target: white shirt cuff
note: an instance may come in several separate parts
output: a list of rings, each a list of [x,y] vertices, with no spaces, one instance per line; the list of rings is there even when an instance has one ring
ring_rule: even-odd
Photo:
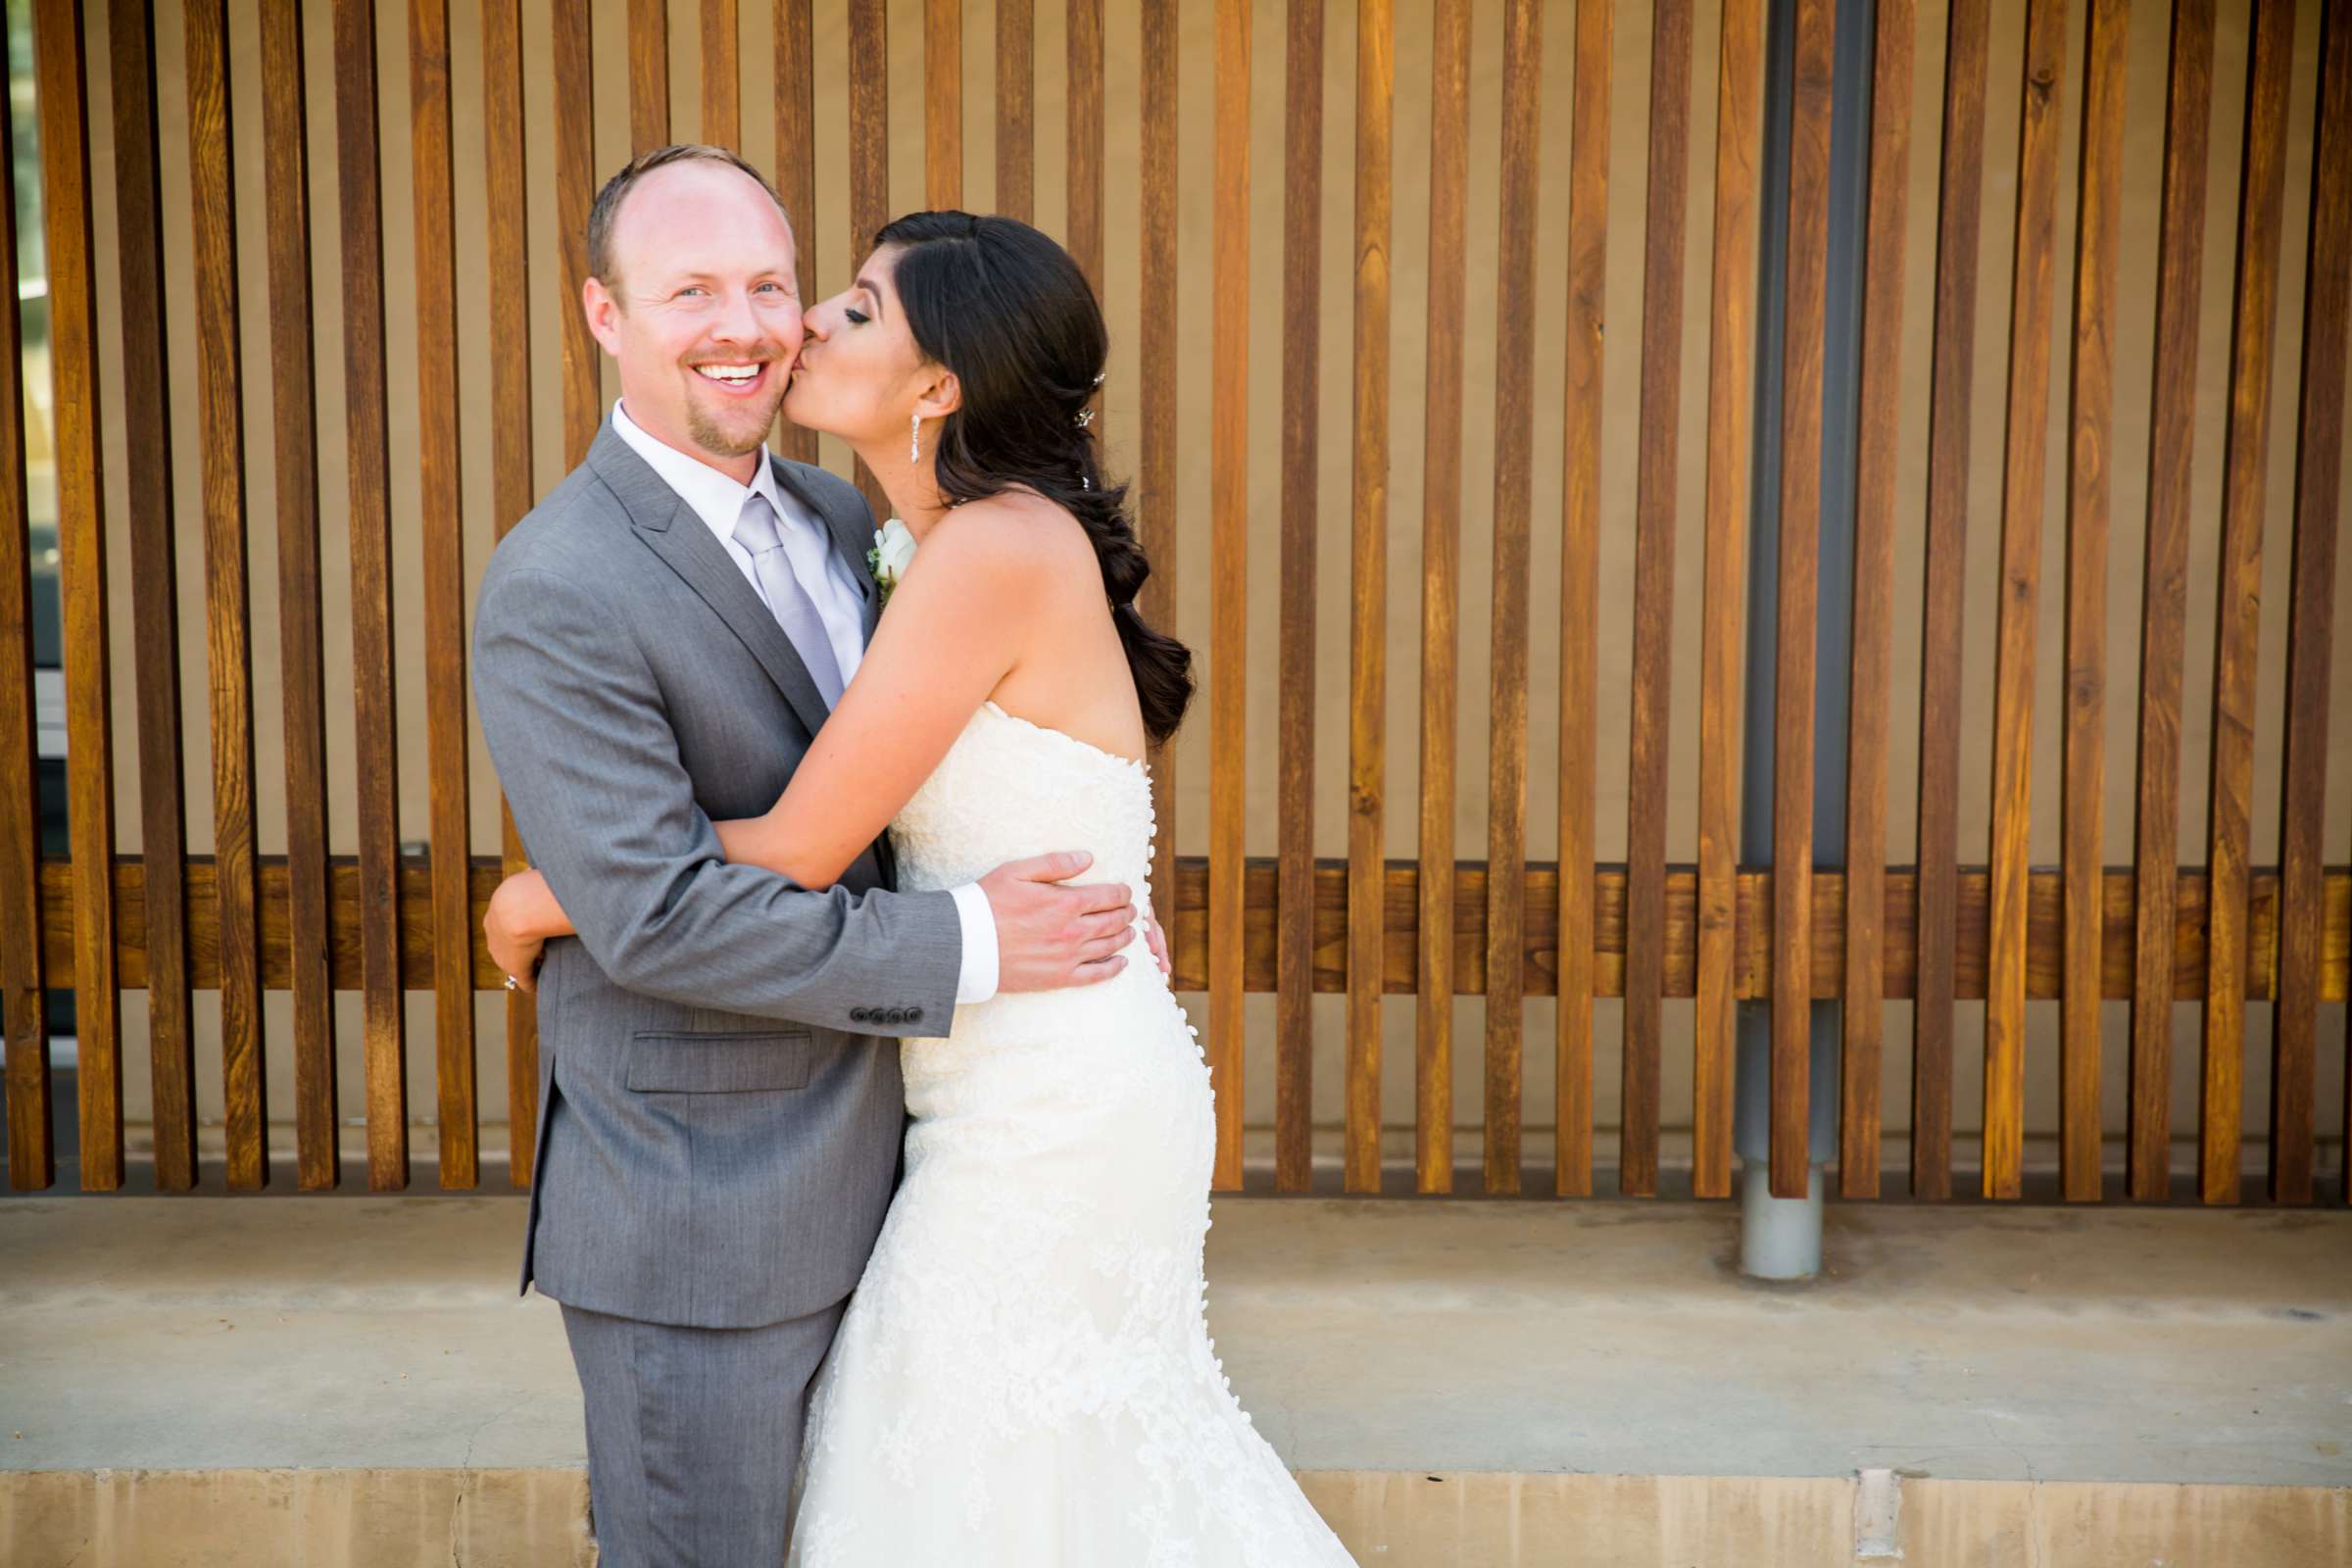
[[[962,937],[961,962],[956,1000],[958,1006],[987,1002],[997,994],[1000,977],[1000,959],[997,932],[991,907],[984,892],[976,882],[951,889],[960,922]]]

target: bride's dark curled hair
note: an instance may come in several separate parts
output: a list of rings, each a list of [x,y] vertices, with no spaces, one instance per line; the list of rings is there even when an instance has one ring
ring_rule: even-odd
[[[1193,693],[1190,651],[1179,640],[1145,623],[1134,602],[1151,569],[1125,509],[1127,487],[1102,480],[1095,436],[1081,418],[1104,368],[1108,337],[1096,297],[1075,261],[1048,235],[1013,219],[954,212],[920,212],[898,218],[875,234],[875,245],[897,247],[892,282],[916,345],[926,357],[954,373],[961,386],[960,407],[942,421],[935,454],[936,482],[950,503],[986,499],[1016,487],[1031,489],[1076,517],[1092,543],[1151,739],[1162,743],[1177,730]]]

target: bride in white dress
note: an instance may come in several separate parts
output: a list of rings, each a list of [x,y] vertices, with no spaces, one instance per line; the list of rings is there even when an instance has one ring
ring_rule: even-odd
[[[1096,986],[1013,995],[957,1009],[950,1037],[902,1043],[908,1124],[903,1181],[811,1398],[795,1568],[908,1568],[915,1564],[1318,1568],[1351,1561],[1235,1398],[1206,1335],[1202,1264],[1213,1140],[1209,1077],[1194,1033],[1148,952],[1140,919],[1120,972]],[[950,889],[1004,862],[1064,849],[1091,853],[1088,880],[1128,882],[1147,910],[1154,817],[1143,745],[1173,730],[1191,687],[1182,646],[1144,626],[1132,604],[1147,568],[1114,490],[1100,485],[1087,407],[1106,350],[1100,311],[1076,265],[1052,239],[1011,220],[919,213],[886,227],[852,290],[812,309],[785,415],[800,423],[850,434],[922,542],[857,679],[816,745],[843,744],[877,789],[914,784],[890,823],[903,890]],[[931,719],[948,705],[945,664],[984,696],[944,748],[895,736],[901,711]]]
[[[1147,916],[1099,943],[1071,989],[1011,994],[956,1009],[949,1037],[901,1043],[907,1112],[903,1180],[810,1399],[793,1568],[1341,1568],[1351,1560],[1234,1397],[1206,1333],[1202,1264],[1213,1140],[1212,1095],[1202,1054],[1147,944],[1153,811],[1144,749],[1175,731],[1192,691],[1187,650],[1144,623],[1133,602],[1150,569],[1124,512],[1124,490],[1101,482],[1089,409],[1108,346],[1098,303],[1072,258],[1038,230],[1008,219],[924,212],[887,225],[849,291],[808,309],[784,416],[846,440],[887,492],[898,519],[875,563],[892,596],[853,678],[774,808],[761,818],[716,824],[726,855],[823,888],[888,825],[902,890],[953,889],[999,865],[1054,852],[1085,851],[1088,883],[1127,883]]]

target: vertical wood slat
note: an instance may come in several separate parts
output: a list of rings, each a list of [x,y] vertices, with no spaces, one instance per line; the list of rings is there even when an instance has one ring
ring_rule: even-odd
[[[1103,89],[1102,0],[1068,0],[1066,20],[1066,244],[1099,298],[1103,296]],[[1099,409],[1102,399],[1099,390],[1094,401]]]
[[[627,0],[628,82],[632,153],[641,153],[670,142],[667,0]]]
[[[2134,863],[2135,957],[2131,1032],[2130,1192],[2137,1200],[2160,1200],[2169,1194],[2170,1097],[2174,931],[2177,886],[2180,691],[2182,680],[2195,370],[2214,30],[2214,0],[2175,0],[2167,99],[2164,188],[2159,252],[2138,709]]]
[[[924,41],[925,202],[934,211],[961,208],[962,134],[961,33],[960,0],[926,0]]]
[[[98,377],[98,352],[84,41],[79,0],[35,0],[32,29],[49,278],[62,621],[67,705],[69,825],[74,897],[74,959],[81,1188],[114,1191],[123,1180],[119,987],[112,870],[115,853],[114,771]]]
[[[286,802],[290,981],[293,1013],[297,1184],[305,1192],[339,1185],[339,1119],[334,1009],[329,958],[325,726],[316,429],[315,351],[312,329],[308,134],[302,7],[270,4],[261,8],[274,476],[277,512],[278,603]]]
[[[501,279],[528,276],[520,0],[485,0],[482,10],[483,107],[488,276]],[[488,289],[491,353],[491,463],[494,530],[501,540],[534,504],[531,429],[532,372],[529,301],[523,289]],[[526,1188],[534,1170],[538,1098],[538,1039],[535,997],[519,990],[504,993],[510,1138],[510,1184]],[[502,868],[511,875],[528,864],[507,802],[501,797]],[[710,100],[706,87],[706,137],[710,134]],[[734,0],[723,0],[731,27]],[[707,30],[714,7],[706,6]]]
[[[1318,494],[1323,26],[1323,0],[1291,0],[1288,9],[1283,257],[1280,569],[1278,594],[1276,1108],[1277,1187],[1301,1192],[1310,1182],[1313,1045],[1312,1009],[1315,699],[1315,596]],[[1220,287],[1219,300],[1235,296]]]
[[[700,27],[702,91],[701,138],[702,142],[741,151],[739,0],[702,0]]]
[[[1348,852],[1346,1188],[1377,1195],[1381,1186],[1381,1098],[1382,986],[1384,970],[1387,576],[1394,17],[1388,0],[1362,0],[1357,15],[1353,467],[1350,647],[1350,732]]]
[[[2226,441],[2223,534],[2219,569],[2208,809],[2208,981],[2203,1004],[2199,1194],[2207,1203],[2236,1202],[2241,1182],[2243,1039],[2249,933],[2248,884],[2265,495],[2271,420],[2271,388],[2283,200],[2286,115],[2293,48],[2294,9],[2289,0],[2259,0],[2254,15],[2241,162],[2237,283],[2232,323],[2231,391]]]
[[[849,0],[849,78],[848,85],[851,222],[850,260],[853,270],[861,263],[876,234],[889,220],[888,72],[887,7],[883,0]],[[877,479],[860,459],[855,465],[856,482],[877,521],[889,515],[889,502]]]
[[[561,320],[563,424],[566,468],[582,464],[602,420],[601,349],[587,328],[580,302],[588,271],[586,223],[597,185],[594,137],[593,46],[590,0],[550,0],[552,42],[555,175],[560,271],[563,282]],[[782,127],[783,105],[790,95],[779,90],[779,131]],[[779,18],[779,56],[784,31]]]
[[[1580,0],[1576,17],[1569,180],[1568,308],[1563,472],[1558,836],[1560,866],[1555,1028],[1555,1192],[1560,1196],[1590,1196],[1592,1184],[1592,1106],[1593,875],[1595,834],[1599,496],[1602,482],[1601,427],[1604,399],[1610,77],[1615,0]]]
[[[0,291],[0,922],[16,932],[39,930],[39,791],[31,632],[30,565],[21,306],[15,290]],[[5,1066],[10,1187],[18,1191],[45,1190],[56,1182],[42,947],[37,941],[0,942],[0,1026],[5,1026]],[[0,278],[18,276],[17,203],[0,203]],[[13,114],[0,114],[0,168],[15,169]]]
[[[186,854],[172,436],[168,399],[172,383],[164,311],[164,271],[153,8],[141,0],[114,0],[109,17],[122,327],[125,340],[147,345],[147,373],[127,377],[123,391],[126,427],[140,433],[126,448],[128,522],[133,601],[142,608],[133,624],[142,858],[154,867],[145,889],[144,940],[148,961],[149,1034],[157,1182],[164,1191],[188,1191],[196,1181],[194,1072],[183,863]],[[190,72],[191,107],[202,94]]]
[[[1210,434],[1212,706],[1211,720],[1210,1062],[1217,1114],[1215,1186],[1230,1189],[1241,1185],[1245,1032],[1242,974],[1247,688],[1248,421],[1249,105],[1250,13],[1243,0],[1219,0],[1215,18],[1213,80],[1215,201],[1212,223],[1212,290],[1221,307],[1212,318],[1212,394]],[[1173,538],[1173,338],[1159,323],[1162,306],[1173,307],[1174,276],[1165,251],[1175,240],[1174,88],[1172,64],[1163,64],[1145,83],[1144,453],[1155,514],[1153,560]],[[1146,11],[1145,51],[1152,60],[1155,43],[1174,50],[1174,14],[1172,0]],[[1161,810],[1161,845],[1172,839],[1172,819]]]
[[[377,1191],[405,1189],[409,1179],[405,1025],[400,965],[398,812],[389,517],[376,65],[373,0],[336,0],[333,13],[342,250],[356,742],[362,764],[358,769],[361,941],[369,1186]]]
[[[1176,0],[1145,0],[1141,22],[1143,79],[1139,258],[1135,307],[1142,326],[1136,333],[1136,527],[1152,569],[1138,603],[1152,626],[1176,624]],[[1205,966],[1176,948],[1176,747],[1162,743],[1150,750],[1152,784],[1152,904],[1178,967],[1197,974]]]
[[[270,1176],[260,965],[249,591],[232,137],[228,80],[227,19],[222,0],[189,0],[186,34],[198,333],[199,430],[201,441],[218,943],[229,1187],[258,1191]]]
[[[775,180],[794,231],[798,291],[804,303],[814,303],[819,296],[815,266],[818,229],[815,196],[812,0],[774,0],[774,67]],[[777,434],[778,450],[793,461],[815,463],[818,449],[815,432],[780,418]]]
[[[1845,904],[1845,981],[1842,1009],[1839,1182],[1841,1196],[1852,1199],[1878,1197],[1883,1110],[1885,919],[1888,704],[1892,611],[1905,241],[1907,232],[1915,43],[1914,0],[1883,0],[1876,12],[1854,521]],[[1727,851],[1738,822],[1727,808],[1722,819]]]
[[[1034,220],[1034,22],[1031,0],[997,0],[997,51],[996,211],[1026,222]]]
[[[1971,417],[1989,18],[1987,0],[1954,0],[1948,13],[1932,361],[1916,841],[1917,887],[1911,1172],[1912,1197],[1949,1197],[1954,1010],[1953,957],[1957,909],[1959,718]]]
[[[2275,1008],[2269,1189],[2274,1202],[2309,1202],[2313,1196],[2318,1014],[2325,958],[2325,842],[2327,766],[2347,351],[2352,347],[2352,17],[2339,4],[2323,10],[2310,224],[2307,243],[2282,761],[2278,997]],[[2344,1198],[2352,1201],[2352,1162],[2347,1162]]]
[[[1432,100],[1428,341],[1425,400],[1422,582],[1416,1040],[1416,1191],[1427,1195],[1452,1190],[1452,1061],[1454,858],[1459,629],[1458,620],[1464,380],[1461,334],[1452,328],[1465,311],[1465,199],[1468,160],[1469,0],[1437,0],[1431,39]]]
[[[1675,541],[1690,64],[1692,16],[1689,0],[1661,0],[1653,6],[1639,434],[1636,461],[1636,517],[1632,660],[1620,1191],[1653,1197],[1656,1191],[1664,981],[1666,814],[1670,764]]]
[[[470,858],[465,548],[460,446],[455,237],[447,0],[409,0],[419,413],[418,451],[427,730],[440,1185],[446,1189],[478,1186],[478,1127],[471,965],[473,930],[467,885]]]
[[[1764,8],[1761,0],[1730,0],[1722,10],[1716,145],[1701,635],[1699,817],[1693,1091],[1693,1193],[1700,1198],[1729,1197],[1732,1186],[1734,1062],[1736,1051],[1737,861],[1739,846],[1740,689],[1749,496],[1762,111]],[[1889,13],[1907,13],[1909,0],[1885,0],[1880,15],[1881,39],[1896,29]]]
[[[2130,6],[2127,0],[2090,0],[2086,39],[2070,382],[2065,717],[2062,782],[2061,1189],[2069,1201],[2096,1201],[2102,1193],[2100,970],[2103,940],[2106,636],[2113,406],[2113,330],[2118,258],[2117,235]]]
[[[2047,413],[2066,24],[2066,0],[2033,0],[2028,8],[2012,281],[2000,571],[1996,634],[1987,996],[1985,1011],[1982,1191],[1988,1198],[2017,1198],[2021,1192],[2024,1139],[2026,990],[2034,684],[2048,421]]]
[[[1534,259],[1539,158],[1541,14],[1535,0],[1510,0],[1505,9],[1500,162],[1501,181],[1497,259],[1495,435],[1490,684],[1487,987],[1485,1044],[1485,1188],[1491,1194],[1516,1194],[1520,1187],[1525,829],[1526,708],[1533,396]]]
[[[1825,320],[1835,12],[1831,0],[1798,0],[1795,12],[1788,217],[1786,319],[1779,515],[1773,824],[1773,995],[1770,1019],[1770,1191],[1776,1199],[1803,1198],[1808,1185],[1812,943],[1813,760]]]

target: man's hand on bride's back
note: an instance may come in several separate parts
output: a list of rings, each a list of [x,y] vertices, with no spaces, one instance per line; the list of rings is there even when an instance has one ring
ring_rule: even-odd
[[[1100,982],[1121,971],[1128,961],[1121,952],[1132,942],[1137,913],[1130,889],[1122,884],[1059,885],[1087,869],[1092,858],[1083,852],[1063,852],[1008,863],[979,880],[995,921],[999,947],[999,991],[1007,993],[1052,990]]]

